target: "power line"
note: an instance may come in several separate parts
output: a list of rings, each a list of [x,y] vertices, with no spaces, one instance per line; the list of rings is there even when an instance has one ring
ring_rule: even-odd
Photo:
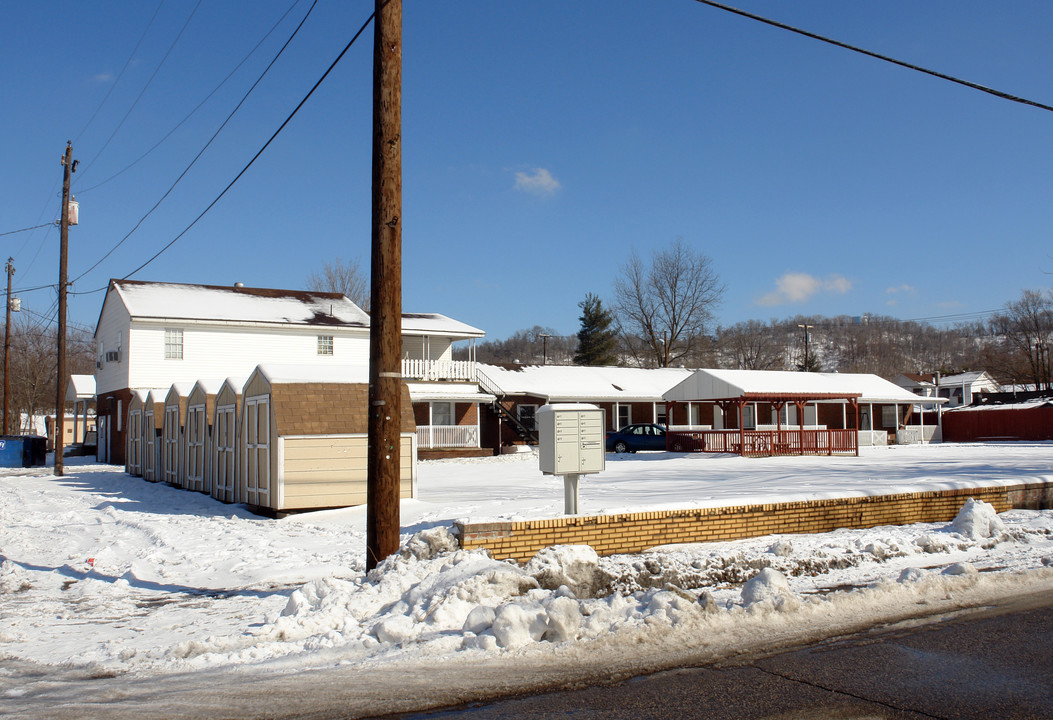
[[[54,223],[50,222],[25,228],[0,233],[0,236],[10,235],[23,232],[37,229],[49,226],[54,225]]]
[[[151,263],[173,245],[195,225],[233,186],[237,182],[288,124],[313,94],[365,30],[374,18],[375,12],[371,14],[358,31],[307,94],[281,125],[246,165],[218,196],[178,235],[147,261],[120,279],[126,279],[137,273]]]
[[[191,169],[233,117],[292,41],[304,24],[317,4],[318,0],[314,1],[298,25],[274,57],[213,134],[206,143],[160,198],[138,221],[133,228],[93,265],[75,278],[73,282],[79,280],[96,268],[123,244],[160,205],[164,201]]]
[[[909,63],[798,28],[710,0],[694,0],[697,2],[754,20],[813,39],[896,65],[990,94],[999,98],[1053,112],[1053,106],[1047,105],[949,75]]]
[[[82,129],[73,140],[74,145],[95,119],[110,97],[114,89],[119,83],[157,17],[161,8],[164,4],[166,0],[161,0],[154,12],[150,20],[121,70],[102,100],[92,115]]]
[[[93,164],[105,150],[124,124],[155,78],[181,37],[200,6],[203,0],[198,0],[196,5],[150,77],[130,107],[104,144],[96,154],[86,165],[81,174],[80,179],[83,180],[84,173],[88,172]]]
[[[224,79],[209,92],[195,107],[151,147],[121,170],[115,173],[106,179],[90,187],[83,189],[78,188],[77,192],[82,195],[106,184],[126,172],[148,156],[169,138],[225,85],[230,79],[237,72],[274,32],[301,0],[295,0],[292,4],[257,43],[227,75]]]

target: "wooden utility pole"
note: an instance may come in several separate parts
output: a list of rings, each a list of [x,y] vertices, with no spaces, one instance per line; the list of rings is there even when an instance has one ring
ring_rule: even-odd
[[[10,347],[11,304],[12,284],[12,276],[15,271],[13,264],[13,258],[9,257],[6,267],[7,276],[6,311],[6,317],[4,341],[3,371],[4,375],[3,398],[3,435],[9,435],[9,421],[10,373],[9,357]]]
[[[73,170],[72,145],[69,141],[62,161],[64,172],[60,230],[60,258],[58,296],[57,339],[57,365],[54,440],[55,455],[54,464],[54,476],[64,475],[63,448],[65,407],[66,343],[67,290],[68,280],[68,236],[70,217],[70,195],[71,175]]]
[[[401,429],[401,217],[402,213],[401,156],[401,78],[402,0],[375,0],[371,254],[371,295],[368,446],[367,465],[367,516],[366,569],[372,569],[398,550],[400,529],[400,451]]]

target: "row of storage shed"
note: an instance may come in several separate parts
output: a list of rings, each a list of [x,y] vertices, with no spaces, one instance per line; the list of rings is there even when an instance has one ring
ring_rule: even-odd
[[[173,384],[169,389],[135,390],[128,411],[127,472],[145,479],[205,493],[223,502],[245,503],[254,508],[276,512],[356,505],[366,502],[368,399],[368,379],[360,367],[336,367],[259,365],[244,383],[232,378]],[[417,454],[415,429],[408,389],[403,384],[400,445],[401,498],[415,497]]]

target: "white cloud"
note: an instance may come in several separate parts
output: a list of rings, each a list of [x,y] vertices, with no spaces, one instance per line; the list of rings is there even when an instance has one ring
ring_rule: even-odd
[[[901,284],[901,285],[890,287],[886,289],[886,294],[908,293],[912,293],[916,290],[913,286],[906,284]]]
[[[516,172],[515,177],[515,189],[541,196],[550,195],[554,194],[561,186],[558,180],[552,176],[548,170],[543,168],[536,168],[533,173],[521,172]]]
[[[114,78],[113,74],[107,73],[99,73],[94,75],[92,79],[97,82],[104,83],[111,82]]]
[[[843,294],[847,293],[852,287],[852,282],[840,274],[833,274],[822,279],[806,273],[786,273],[775,281],[776,289],[760,297],[755,303],[762,306],[772,306],[803,302],[820,292]]]

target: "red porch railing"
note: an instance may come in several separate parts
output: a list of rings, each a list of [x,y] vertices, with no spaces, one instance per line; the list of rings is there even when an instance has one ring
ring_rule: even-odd
[[[856,430],[818,429],[814,430],[785,429],[781,430],[721,430],[687,431],[671,430],[667,432],[667,450],[684,452],[731,453],[751,457],[794,455],[827,455],[858,454],[858,438]]]

